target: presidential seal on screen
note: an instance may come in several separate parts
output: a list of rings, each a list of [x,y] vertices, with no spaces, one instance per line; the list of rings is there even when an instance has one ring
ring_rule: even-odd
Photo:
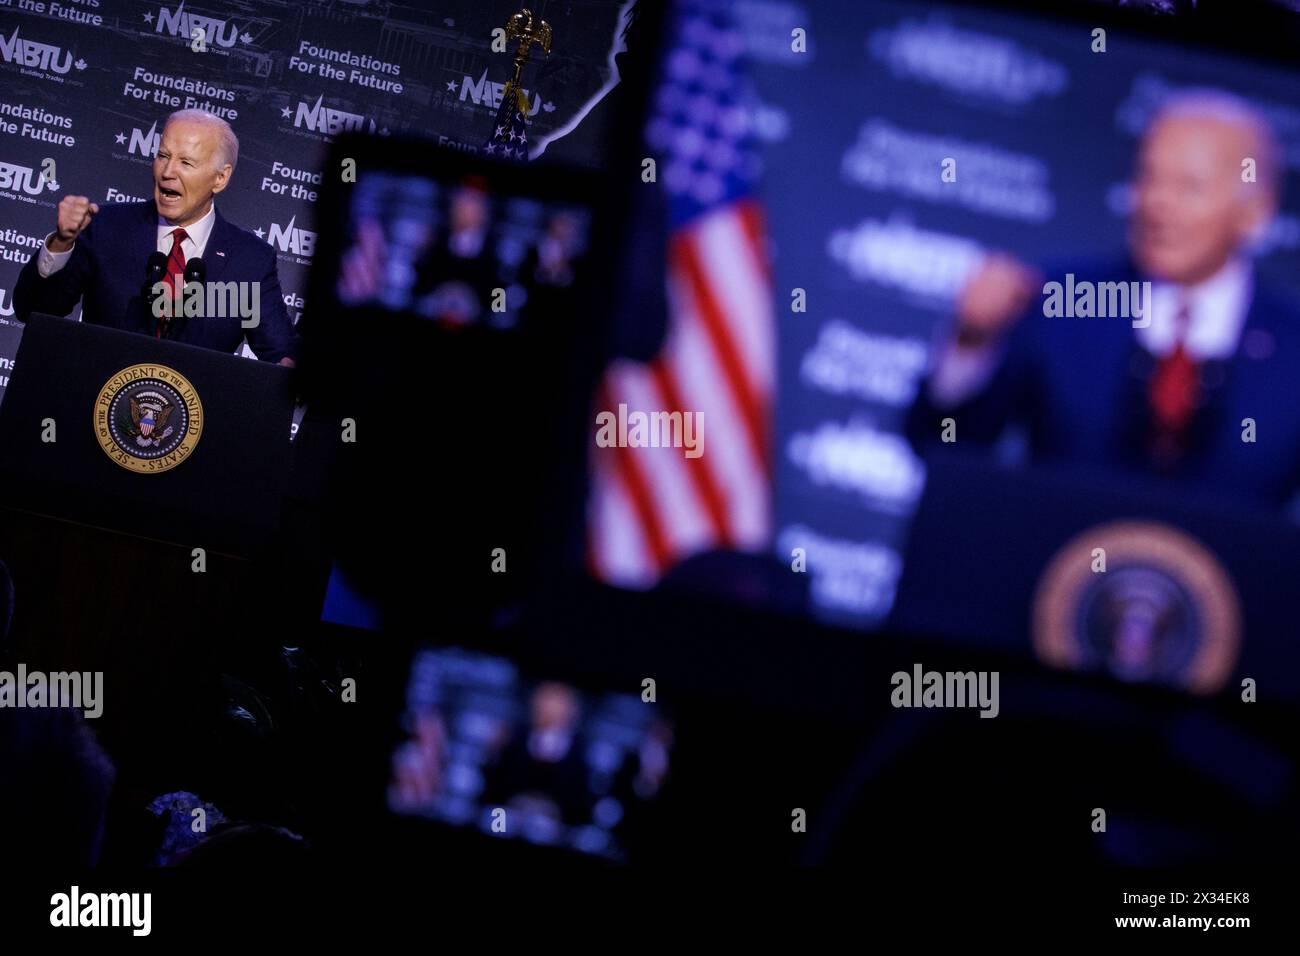
[[[1156,522],[1122,521],[1095,526],[1074,538],[1058,551],[1040,577],[1033,607],[1033,642],[1037,658],[1052,667],[1105,672],[1126,681],[1158,683],[1201,694],[1218,692],[1233,671],[1239,651],[1241,624],[1240,601],[1230,576],[1216,556],[1195,538],[1170,526]]]
[[[198,394],[188,380],[173,369],[160,365],[141,364],[123,369],[107,381],[97,397],[94,409],[94,427],[100,446],[115,463],[131,471],[143,474],[161,473],[179,465],[191,455],[201,436],[203,425],[203,409]]]

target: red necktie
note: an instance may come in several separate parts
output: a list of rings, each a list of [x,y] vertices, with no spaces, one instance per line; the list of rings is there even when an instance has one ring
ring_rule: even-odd
[[[1190,321],[1190,307],[1183,302],[1176,313],[1174,348],[1158,362],[1148,385],[1148,399],[1154,431],[1153,452],[1157,458],[1167,463],[1181,454],[1186,429],[1197,406],[1200,380],[1198,365],[1188,352],[1185,343]]]
[[[170,288],[173,301],[179,306],[180,299],[184,283],[183,277],[185,269],[186,261],[182,246],[183,241],[189,238],[185,228],[177,228],[172,231],[173,243],[167,265],[167,272],[165,281]],[[157,337],[161,337],[162,323],[159,323],[156,332]]]

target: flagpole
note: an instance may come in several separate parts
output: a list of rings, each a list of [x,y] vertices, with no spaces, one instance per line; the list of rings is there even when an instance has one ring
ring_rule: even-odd
[[[528,8],[524,8],[510,17],[505,26],[507,41],[514,40],[520,41],[514,56],[514,73],[512,79],[507,83],[502,99],[515,95],[520,112],[527,116],[528,109],[521,82],[523,69],[528,61],[532,44],[539,45],[548,57],[551,50],[552,34],[550,25],[539,17],[535,22],[532,12]]]

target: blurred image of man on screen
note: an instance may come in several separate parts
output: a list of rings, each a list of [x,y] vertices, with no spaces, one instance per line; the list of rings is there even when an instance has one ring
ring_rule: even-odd
[[[909,415],[908,432],[919,447],[946,440],[959,448],[973,444],[1027,450],[1030,459],[1158,475],[1208,487],[1224,497],[1276,506],[1291,502],[1300,486],[1300,404],[1293,398],[1300,375],[1300,318],[1296,306],[1258,280],[1247,247],[1269,224],[1278,207],[1282,156],[1269,126],[1249,104],[1224,92],[1190,91],[1169,100],[1147,126],[1136,161],[1128,261],[1095,270],[1078,266],[1041,273],[1003,253],[987,256],[958,297],[956,318]],[[1104,315],[1092,308],[1060,310],[1060,293],[1105,289],[1133,290],[1126,315]]]
[[[274,250],[269,244],[226,220],[216,209],[215,196],[228,186],[238,158],[238,140],[226,120],[194,108],[171,113],[163,129],[153,164],[153,199],[146,203],[117,203],[101,207],[86,196],[66,195],[59,204],[56,229],[21,271],[13,296],[16,318],[23,322],[33,311],[67,316],[83,298],[83,321],[234,353],[245,340],[259,360],[294,365],[295,334],[283,302]],[[203,303],[223,306],[198,316],[182,315],[179,310],[155,308],[159,283],[176,298],[189,282],[205,283]],[[216,282],[224,298],[210,295]],[[198,274],[189,265],[199,259]]]
[[[415,291],[418,313],[450,328],[476,323],[486,309],[492,289],[499,286],[495,253],[489,240],[492,212],[490,201],[483,184],[469,182],[461,185],[452,196],[449,205],[447,231],[428,250],[416,268]]]

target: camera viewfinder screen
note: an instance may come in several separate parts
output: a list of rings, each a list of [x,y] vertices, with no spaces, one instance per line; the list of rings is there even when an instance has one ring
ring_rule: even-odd
[[[451,649],[425,649],[415,655],[402,723],[405,737],[394,753],[387,803],[393,812],[475,829],[493,837],[522,840],[618,861],[627,859],[635,850],[640,830],[667,778],[674,730],[660,709],[629,693],[590,693],[558,681],[527,679],[506,659]]]
[[[492,193],[485,179],[470,175],[446,180],[383,170],[359,178],[347,209],[346,237],[334,292],[342,307],[414,314],[449,329],[477,325],[508,330],[533,315],[543,316],[553,308],[564,308],[583,269],[589,241],[590,210],[557,201]]]

